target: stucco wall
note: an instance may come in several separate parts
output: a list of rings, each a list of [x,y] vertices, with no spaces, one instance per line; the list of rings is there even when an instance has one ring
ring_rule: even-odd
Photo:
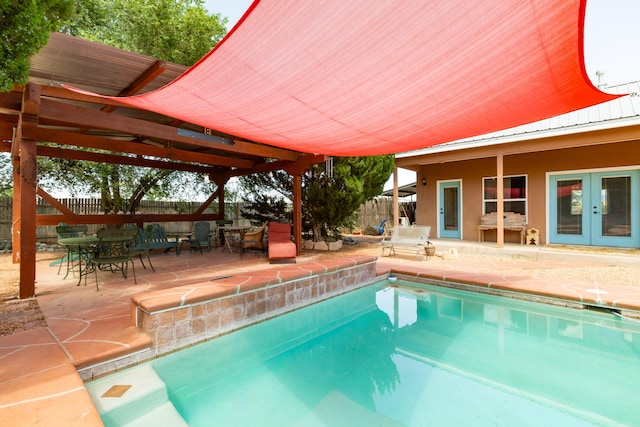
[[[634,168],[640,166],[640,141],[618,143],[568,149],[552,150],[527,154],[505,155],[503,165],[505,176],[526,174],[528,178],[528,224],[540,230],[542,243],[546,243],[546,216],[547,212],[546,189],[546,173],[551,172],[626,167]],[[423,177],[427,179],[427,186],[418,185],[416,220],[417,225],[432,225],[432,237],[437,237],[437,182],[444,180],[462,180],[462,222],[463,240],[477,241],[478,237],[477,227],[482,213],[482,177],[496,176],[496,157],[488,157],[479,159],[426,165],[420,167],[416,181],[420,183]],[[505,233],[505,242],[520,242],[517,233]],[[487,231],[484,238],[488,241],[496,241],[495,232]]]

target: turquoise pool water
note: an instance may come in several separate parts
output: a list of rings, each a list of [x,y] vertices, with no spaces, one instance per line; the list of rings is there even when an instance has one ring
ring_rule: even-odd
[[[95,401],[107,384],[132,384],[131,391],[138,387],[135,372],[140,369],[152,370],[160,378],[172,405],[188,426],[554,426],[639,425],[640,405],[637,389],[640,384],[640,323],[611,314],[562,308],[463,291],[399,281],[379,283],[239,331],[88,384]],[[127,417],[143,425],[153,418],[153,408],[141,410],[141,405],[133,403]],[[107,426],[124,424],[122,412],[97,404]],[[168,405],[159,397],[153,406]],[[147,421],[139,412],[149,412]]]

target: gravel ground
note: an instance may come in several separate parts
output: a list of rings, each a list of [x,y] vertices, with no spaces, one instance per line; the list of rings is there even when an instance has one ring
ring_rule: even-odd
[[[604,264],[564,263],[562,259],[552,263],[548,261],[541,262],[519,258],[506,257],[460,252],[457,259],[449,257],[438,256],[430,258],[429,263],[465,264],[472,263],[491,263],[497,261],[510,261],[499,266],[487,264],[487,268],[497,269],[506,274],[518,274],[539,277],[556,277],[590,281],[601,284],[608,283],[640,287],[640,257],[637,265],[608,265]],[[380,248],[377,243],[361,242],[354,245],[344,245],[342,251],[380,256]],[[407,259],[415,259],[411,256],[399,254],[394,257],[401,257]]]
[[[19,264],[13,264],[11,253],[2,253],[0,256],[0,275],[3,279],[0,282],[0,336],[8,335],[19,332],[46,326],[46,321],[40,310],[39,306],[36,299],[19,300]],[[42,253],[37,253],[36,258],[38,262],[44,262],[48,263],[56,259],[60,259],[61,253],[51,252],[46,252]]]

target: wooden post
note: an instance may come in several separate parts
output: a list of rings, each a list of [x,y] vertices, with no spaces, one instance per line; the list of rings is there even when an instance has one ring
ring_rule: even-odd
[[[503,180],[504,176],[503,165],[503,154],[498,152],[497,159],[497,248],[504,248],[504,184]]]
[[[13,249],[18,252],[15,256],[20,264],[20,287],[19,298],[23,299],[35,296],[36,250],[36,186],[37,180],[36,143],[38,124],[38,116],[40,105],[40,86],[28,84],[23,92],[22,109],[19,119],[14,141],[12,143],[19,147],[19,169],[18,173],[19,197],[19,218],[14,219],[14,227],[19,235],[19,246]]]
[[[294,240],[297,250],[297,256],[300,256],[302,252],[302,174],[295,174],[293,177],[293,216],[294,236]]]
[[[20,262],[20,201],[20,142],[17,137],[18,129],[14,127],[11,149],[11,158],[13,173],[13,185],[14,189],[13,193],[12,212],[12,224],[11,228],[12,238],[12,261],[15,265]]]
[[[225,210],[224,191],[224,187],[229,180],[229,176],[211,176],[210,174],[210,178],[214,181],[218,187],[214,195],[217,194],[218,198],[218,203],[219,205],[218,212],[222,220],[225,218]]]
[[[393,214],[394,218],[393,222],[395,228],[399,226],[399,200],[398,193],[398,167],[395,165],[393,175]]]

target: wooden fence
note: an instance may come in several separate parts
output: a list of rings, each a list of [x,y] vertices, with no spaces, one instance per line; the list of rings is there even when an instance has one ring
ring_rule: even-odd
[[[369,226],[379,226],[385,218],[391,227],[394,223],[393,206],[393,198],[389,197],[378,197],[363,204],[360,208],[357,221],[357,225],[362,232]],[[399,202],[399,214],[400,218],[407,218],[406,221],[410,225],[415,221],[415,202]]]
[[[379,197],[362,205],[357,216],[357,229],[364,230],[367,226],[378,225],[386,218],[393,225],[393,199],[389,197]],[[140,214],[193,214],[202,204],[198,202],[187,202],[153,201],[143,200],[135,213]],[[102,210],[100,199],[86,198],[58,199],[63,204],[76,214],[100,214]],[[0,240],[11,240],[12,210],[12,198],[0,198]],[[233,220],[240,225],[248,221],[243,218],[242,214],[245,204],[241,202],[237,203],[226,203],[226,217]],[[51,243],[55,242],[57,238],[54,225],[37,227],[36,234],[37,241]],[[400,218],[406,218],[409,225],[415,221],[415,202],[400,203]],[[193,224],[189,222],[174,222],[161,224],[171,233],[185,233],[191,231]],[[43,200],[37,198],[36,213],[54,215],[60,212]],[[218,204],[211,204],[204,213],[217,213]],[[101,224],[89,225],[89,232],[94,233],[104,225]],[[355,230],[344,230],[348,232]]]
[[[188,202],[156,201],[142,200],[135,214],[192,214],[203,204],[199,202]],[[77,215],[96,214],[100,214],[102,210],[100,199],[86,198],[74,198],[70,199],[57,199]],[[12,198],[0,198],[0,240],[10,240],[12,236]],[[36,239],[40,242],[54,243],[57,239],[55,226],[41,226],[36,228]],[[232,219],[243,224],[242,212],[244,203],[226,203],[227,219]],[[185,233],[192,230],[192,222],[161,223],[170,233]],[[36,204],[36,214],[59,215],[59,211],[40,198],[38,198]],[[207,208],[203,213],[217,213],[219,206],[215,203]],[[88,227],[90,233],[94,233],[104,225],[91,223]]]

